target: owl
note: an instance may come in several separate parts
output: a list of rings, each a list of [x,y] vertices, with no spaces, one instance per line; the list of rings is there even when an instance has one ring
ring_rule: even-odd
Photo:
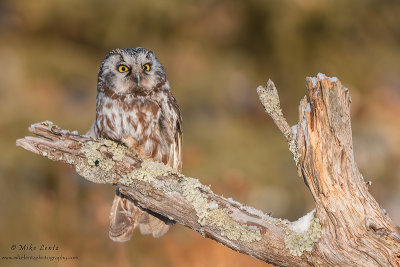
[[[140,47],[132,49],[116,49],[107,54],[99,69],[98,76],[96,111],[96,119],[87,135],[97,138],[107,138],[124,144],[132,151],[145,158],[149,158],[168,165],[177,170],[181,170],[182,121],[179,108],[175,99],[171,93],[169,84],[164,69],[152,51]],[[171,223],[154,213],[150,214],[136,206],[132,200],[121,194],[117,188],[110,214],[109,236],[114,241],[123,242],[130,239],[134,230],[138,225],[142,234],[151,234],[155,237],[160,237],[168,231]]]

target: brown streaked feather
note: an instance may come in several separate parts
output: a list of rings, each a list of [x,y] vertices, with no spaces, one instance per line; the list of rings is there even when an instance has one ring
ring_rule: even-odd
[[[145,235],[152,234],[153,238],[158,238],[164,235],[169,229],[170,225],[167,224],[162,220],[148,213],[146,213],[140,218],[139,223],[139,227],[141,234]]]
[[[174,133],[173,138],[173,142],[171,143],[170,150],[169,159],[167,165],[168,165],[180,171],[182,170],[182,157],[181,153],[182,147],[182,119],[179,107],[175,99],[170,91],[168,90],[167,94],[168,96],[168,100],[167,104],[170,109],[177,115],[176,121],[172,122],[173,123],[172,128],[172,132]]]
[[[167,164],[177,170],[181,171],[182,169],[181,151],[182,143],[182,133],[180,129],[180,124],[181,123],[177,122],[177,127],[179,124],[175,133],[174,140],[170,147],[170,152],[168,162]]]
[[[134,230],[138,224],[141,218],[145,213],[144,211],[134,205],[133,202],[122,196],[117,192],[114,198],[113,204],[111,209],[110,216],[109,236],[113,241],[118,242],[124,242],[130,240]]]

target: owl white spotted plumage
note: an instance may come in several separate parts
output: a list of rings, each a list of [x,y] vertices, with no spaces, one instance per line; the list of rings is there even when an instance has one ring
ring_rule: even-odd
[[[108,138],[125,144],[129,149],[145,158],[150,158],[168,165],[180,171],[182,166],[181,160],[182,126],[180,111],[175,99],[171,93],[164,69],[153,53],[141,47],[133,49],[114,49],[105,58],[100,67],[98,74],[96,120],[87,134],[95,138]],[[122,242],[129,240],[138,225],[142,234],[151,234],[155,237],[159,237],[166,233],[171,223],[156,214],[151,214],[137,207],[132,200],[122,195],[117,188],[110,214],[110,222],[109,235],[112,240]]]

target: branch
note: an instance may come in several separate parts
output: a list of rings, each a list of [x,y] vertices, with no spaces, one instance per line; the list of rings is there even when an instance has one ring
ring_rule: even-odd
[[[297,151],[297,147],[295,137],[296,132],[297,134],[297,126],[294,126],[293,129],[290,127],[283,115],[277,90],[273,81],[269,79],[267,83],[266,87],[258,86],[257,91],[259,98],[265,109],[265,110],[272,119],[279,129],[282,132],[288,143],[289,149],[292,152],[296,165],[298,164],[298,160],[300,156]]]
[[[37,154],[45,156],[52,160],[60,161],[75,166],[77,172],[86,179],[92,182],[114,184],[116,179],[122,193],[137,201],[139,206],[160,214],[199,232],[204,236],[215,240],[222,244],[242,253],[248,254],[265,261],[283,265],[293,265],[298,261],[297,257],[290,254],[289,250],[285,248],[285,238],[287,233],[291,233],[289,221],[272,218],[260,211],[244,206],[237,202],[214,194],[209,188],[201,184],[197,179],[185,177],[164,164],[141,158],[137,155],[129,151],[123,146],[109,140],[95,140],[63,130],[49,122],[33,124],[28,130],[39,137],[27,137],[17,140],[17,145]],[[319,234],[318,223],[315,228]],[[313,246],[311,240],[309,245]]]
[[[257,91],[264,106],[287,140],[295,159],[299,175],[303,177],[313,196],[316,203],[316,209],[292,224],[288,221],[271,217],[260,211],[214,194],[209,188],[201,184],[197,179],[186,177],[161,163],[141,158],[121,145],[106,139],[96,140],[63,130],[49,122],[34,124],[28,129],[39,137],[27,137],[17,140],[17,145],[53,160],[64,162],[74,166],[77,172],[86,179],[98,183],[118,184],[121,192],[134,200],[142,208],[158,213],[198,232],[204,236],[240,252],[280,266],[400,266],[400,238],[393,222],[383,211],[369,193],[354,161],[351,136],[349,105],[350,100],[348,92],[337,80],[320,75],[316,78],[307,78],[308,98],[303,98],[299,108],[300,112],[298,125],[291,129],[283,116],[280,106],[277,91],[271,80],[266,88],[258,87]]]

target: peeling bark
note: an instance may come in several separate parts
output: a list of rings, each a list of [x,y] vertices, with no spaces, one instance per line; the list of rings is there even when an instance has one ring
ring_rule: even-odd
[[[306,79],[308,94],[301,100],[299,108],[299,120],[296,126],[290,127],[283,115],[280,105],[277,91],[272,81],[268,82],[267,86],[256,89],[265,108],[285,137],[295,160],[299,176],[303,178],[316,203],[316,209],[307,215],[295,222],[274,218],[260,211],[215,194],[196,179],[184,176],[165,165],[141,158],[121,145],[108,140],[97,140],[63,130],[49,122],[34,124],[28,129],[38,137],[27,137],[17,140],[17,145],[37,154],[45,156],[52,160],[64,162],[74,166],[79,174],[90,181],[98,183],[118,184],[122,193],[130,197],[139,207],[159,214],[197,231],[203,235],[237,251],[280,266],[400,266],[400,236],[394,223],[379,206],[375,199],[371,196],[354,160],[350,116],[350,98],[348,90],[342,86],[339,80],[320,74],[316,77]]]

